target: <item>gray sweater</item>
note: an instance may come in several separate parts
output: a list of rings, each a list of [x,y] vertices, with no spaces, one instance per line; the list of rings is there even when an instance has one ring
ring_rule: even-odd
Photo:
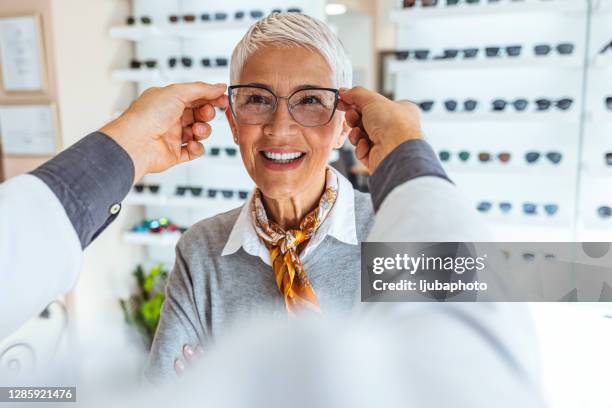
[[[174,361],[181,355],[183,345],[188,344],[195,347],[199,343],[204,349],[211,344],[215,338],[235,324],[262,314],[281,318],[287,315],[283,299],[275,282],[272,269],[258,257],[250,255],[242,249],[233,254],[220,256],[241,210],[241,207],[194,224],[183,236],[176,247],[176,262],[166,289],[166,298],[145,373],[149,381],[156,383],[175,378]],[[323,313],[345,313],[350,311],[358,297],[360,282],[360,246],[347,244],[327,235],[324,240],[303,260],[305,269],[316,293]],[[374,215],[370,195],[355,191],[355,212],[358,242],[365,240],[373,223]]]

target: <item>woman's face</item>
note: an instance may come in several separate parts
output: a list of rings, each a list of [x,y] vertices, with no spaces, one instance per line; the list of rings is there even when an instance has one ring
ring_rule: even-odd
[[[228,109],[227,115],[235,138],[239,146],[243,162],[248,172],[265,197],[273,199],[285,199],[298,196],[316,190],[322,190],[326,166],[331,150],[342,145],[349,131],[342,112],[335,112],[329,123],[319,127],[305,127],[293,120],[289,113],[286,99],[279,99],[276,111],[270,120],[261,125],[239,125]],[[241,73],[239,85],[255,84],[264,86],[280,97],[285,97],[304,87],[316,87],[333,88],[332,73],[328,64],[318,52],[300,47],[281,47],[267,46],[258,50],[248,58]],[[291,154],[279,160],[279,154]]]

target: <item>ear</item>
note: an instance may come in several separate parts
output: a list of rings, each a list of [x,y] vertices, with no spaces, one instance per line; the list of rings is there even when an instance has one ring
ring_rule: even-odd
[[[238,144],[238,132],[236,123],[231,111],[229,107],[225,110],[225,114],[229,124],[233,137],[235,143]]]
[[[338,149],[340,149],[344,144],[351,130],[351,128],[346,121],[344,115],[344,111],[341,116],[341,123],[342,129],[340,133],[337,138],[336,142],[333,147],[333,148]]]

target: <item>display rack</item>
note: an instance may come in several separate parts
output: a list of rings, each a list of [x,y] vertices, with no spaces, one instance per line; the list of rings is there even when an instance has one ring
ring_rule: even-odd
[[[461,151],[471,151],[469,162],[441,156],[447,172],[473,202],[496,239],[504,241],[523,240],[571,241],[577,238],[578,212],[593,211],[593,200],[588,198],[590,209],[577,203],[581,188],[585,171],[606,177],[608,169],[603,164],[590,168],[583,163],[594,163],[594,156],[603,154],[594,144],[595,137],[585,140],[585,123],[601,124],[608,112],[594,106],[595,97],[585,95],[585,69],[606,72],[611,60],[608,55],[598,55],[594,50],[591,20],[599,8],[584,0],[543,0],[509,1],[460,3],[453,6],[440,1],[436,6],[424,7],[419,3],[413,7],[402,8],[402,1],[389,17],[397,24],[396,45],[398,51],[397,60],[390,63],[390,71],[396,74],[395,98],[419,101],[435,101],[434,107],[421,115],[426,136],[436,151],[443,155]],[[520,112],[511,108],[500,112],[492,110],[491,101],[500,98],[505,100],[570,98],[574,101],[570,109],[551,109],[541,112],[530,108]],[[529,151],[562,153],[564,159],[555,164],[544,161],[536,165],[524,162],[524,154]],[[534,47],[542,43],[553,47],[562,42],[574,45],[571,53],[562,55],[553,51],[546,55],[535,55]],[[443,100],[465,101],[469,99],[479,101],[477,108],[472,111],[446,111]],[[486,56],[485,47],[521,45],[521,55]],[[497,160],[481,163],[476,159],[477,152],[508,153],[513,158],[507,162]],[[534,214],[523,212],[524,203],[551,204],[555,210],[551,215],[541,209]],[[467,58],[463,55],[442,57],[445,50],[462,50],[467,48],[479,48],[476,58]],[[411,50],[429,50],[428,55],[418,60]],[[612,40],[612,30],[601,29],[601,44],[605,36]],[[512,210],[501,211],[497,205],[511,203]],[[592,79],[601,86],[606,74]],[[585,155],[590,148],[597,150],[588,154],[588,161]],[[593,143],[591,147],[585,149],[585,143]]]

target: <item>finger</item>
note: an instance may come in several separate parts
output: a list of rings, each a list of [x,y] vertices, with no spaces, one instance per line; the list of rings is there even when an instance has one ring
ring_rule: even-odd
[[[193,140],[200,141],[208,138],[212,132],[212,129],[211,125],[205,122],[197,122],[192,125],[191,129],[193,136]]]
[[[358,86],[350,89],[342,88],[340,90],[340,97],[346,104],[350,104],[355,106],[357,110],[362,111],[364,107],[368,104],[385,97],[375,92],[369,90],[363,87]]]
[[[353,108],[353,105],[347,103],[341,100],[340,99],[337,106],[337,110],[345,112]]]
[[[187,364],[192,364],[195,360],[195,353],[193,349],[188,345],[186,343],[183,348],[183,355]]]
[[[188,144],[181,147],[181,151],[180,162],[185,162],[193,160],[203,155],[204,151],[204,147],[201,143],[191,140],[186,143]]]
[[[179,98],[186,106],[191,107],[194,101],[203,100],[215,100],[223,95],[227,87],[227,84],[209,84],[202,82],[194,82],[190,83],[183,83],[170,85],[165,88],[167,92],[173,94],[173,96]]]
[[[345,115],[345,119],[349,126],[355,128],[355,127],[359,127],[363,128],[362,119],[361,115],[356,111],[353,109],[351,109],[347,111]]]
[[[355,149],[355,154],[358,160],[362,160],[367,157],[370,149],[370,144],[368,140],[364,138],[363,138],[358,141],[358,142]]]
[[[224,94],[214,99],[199,99],[191,102],[190,107],[197,107],[202,106],[206,104],[209,104],[215,107],[226,109],[229,105],[229,99],[227,95]]]
[[[349,133],[348,137],[351,144],[355,145],[356,146],[360,139],[367,139],[367,137],[360,128],[353,128]]]
[[[186,127],[184,126],[190,125],[195,122],[193,109],[189,108],[184,110],[182,115],[181,118],[181,126]]]
[[[201,122],[206,122],[210,121],[214,119],[216,114],[215,110],[213,106],[209,104],[206,104],[198,108],[194,109],[194,117],[196,121]]]
[[[194,136],[192,126],[187,126],[182,128],[182,136],[181,141],[183,144],[186,143],[191,140],[194,140]]]
[[[182,362],[180,358],[178,358],[175,360],[174,367],[175,371],[179,377],[180,376],[184,373],[185,370],[185,366],[183,362]]]

